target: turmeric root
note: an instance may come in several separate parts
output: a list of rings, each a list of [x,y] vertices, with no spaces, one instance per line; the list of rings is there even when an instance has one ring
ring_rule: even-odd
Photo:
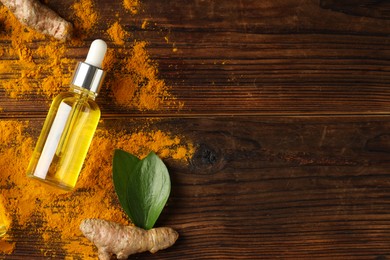
[[[126,226],[116,223],[99,219],[84,219],[80,225],[80,229],[85,236],[97,246],[98,250],[98,256],[100,260],[109,260],[112,254],[116,255],[117,259],[127,259],[129,255],[148,251],[154,253],[160,250],[168,248],[174,244],[178,237],[178,233],[171,228],[165,227],[155,228],[147,230],[134,226]]]
[[[52,36],[56,39],[64,41],[70,38],[73,30],[72,24],[68,22],[59,16],[52,10],[46,6],[42,4],[37,0],[0,0],[15,16],[20,22],[26,26],[31,28],[41,33]]]

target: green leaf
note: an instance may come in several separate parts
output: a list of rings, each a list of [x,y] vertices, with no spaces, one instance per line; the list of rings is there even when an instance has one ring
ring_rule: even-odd
[[[146,229],[151,229],[154,225],[166,204],[170,193],[171,187],[170,179],[168,170],[162,160],[156,154],[152,152],[142,160],[124,151],[116,150],[114,155],[113,166],[113,176],[115,189],[123,209],[136,226]]]
[[[113,181],[116,193],[119,201],[123,209],[130,219],[132,219],[131,214],[131,210],[128,205],[127,200],[127,194],[128,180],[131,173],[131,170],[135,168],[137,164],[140,160],[135,156],[122,150],[116,149],[114,153],[113,164]]]
[[[148,156],[139,162],[136,167],[133,174],[130,175],[127,193],[128,204],[131,210],[134,224],[147,230],[153,228],[154,225],[163,209],[164,208],[169,196],[171,188],[169,173],[165,165],[159,157],[155,153],[151,152]]]

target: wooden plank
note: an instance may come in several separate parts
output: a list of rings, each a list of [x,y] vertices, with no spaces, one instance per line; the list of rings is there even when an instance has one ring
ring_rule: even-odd
[[[188,165],[169,159],[165,160],[172,174],[172,196],[157,225],[171,226],[179,231],[180,238],[174,247],[153,255],[148,253],[137,255],[137,259],[346,259],[387,259],[390,255],[389,184],[389,109],[390,21],[387,16],[388,4],[383,1],[325,1],[293,0],[257,1],[253,0],[231,1],[207,1],[143,0],[138,15],[131,15],[122,8],[122,1],[95,0],[95,7],[100,11],[101,19],[96,30],[77,46],[68,46],[67,57],[77,60],[84,59],[90,40],[103,37],[112,49],[118,49],[105,32],[117,20],[130,32],[127,47],[135,40],[150,42],[146,49],[159,66],[160,77],[172,86],[170,93],[185,105],[181,110],[165,102],[160,110],[142,112],[136,109],[125,109],[116,104],[109,89],[104,89],[98,99],[103,111],[103,120],[99,129],[134,131],[142,125],[178,134],[196,146],[196,152]],[[1,259],[45,259],[49,257],[83,259],[77,252],[68,254],[62,247],[68,242],[58,238],[46,243],[35,228],[43,224],[38,215],[27,227],[16,224],[11,234],[17,243],[13,255],[0,255]],[[22,99],[12,99],[0,88],[0,119],[31,120],[29,131],[36,139],[51,100],[34,90]],[[64,17],[74,21],[75,17],[70,7],[74,1],[44,1]],[[10,73],[0,76],[0,86],[6,78],[19,78],[21,69],[16,66]],[[29,46],[34,50],[49,41],[36,41]],[[0,48],[10,48],[10,41],[0,41]],[[2,56],[2,61],[17,57]],[[74,242],[82,242],[77,236]]]
[[[117,13],[125,29],[131,32],[128,43],[138,40],[149,42],[148,50],[155,61],[159,64],[160,76],[172,87],[171,92],[185,106],[180,110],[165,103],[159,111],[149,111],[142,114],[162,115],[167,114],[212,114],[216,115],[239,114],[265,115],[374,114],[387,114],[390,109],[388,102],[390,93],[387,87],[389,80],[390,20],[361,16],[353,16],[324,8],[318,3],[311,1],[273,1],[263,2],[246,0],[233,2],[199,1],[189,1],[184,4],[178,1],[143,1],[141,11],[134,16],[124,11],[120,1],[114,2],[100,0],[95,3],[106,23],[100,23],[92,35],[87,38],[82,47],[69,47],[68,56],[78,60],[83,60],[90,39],[102,38],[108,41],[111,48],[117,48],[105,32],[112,23],[118,20]],[[24,115],[31,112],[43,117],[48,107],[49,98],[40,96],[34,91],[23,100],[11,100],[0,90],[0,105],[4,110],[3,115]],[[99,100],[105,115],[118,114],[140,114],[136,109],[124,109],[118,106],[112,98],[108,89],[101,93]],[[68,9],[72,1],[53,1],[49,3],[64,16],[74,18]],[[9,77],[19,77],[19,69],[15,68]],[[0,47],[10,47],[10,42],[1,42]],[[148,21],[146,28],[141,28],[143,21]],[[371,8],[377,5],[369,5],[364,8]],[[35,44],[47,44],[43,41]]]
[[[390,5],[388,1],[374,0],[360,0],[356,1],[346,0],[339,1],[329,0],[321,0],[320,3],[322,7],[331,9],[333,10],[342,12],[353,15],[373,17],[384,19],[390,19]]]
[[[167,207],[159,220],[158,225],[170,226],[178,230],[180,238],[174,247],[153,255],[148,253],[137,255],[137,259],[318,259],[381,259],[390,255],[389,246],[390,240],[389,199],[390,181],[388,173],[390,148],[389,137],[390,122],[388,117],[216,117],[203,118],[166,118],[153,121],[149,129],[161,129],[184,136],[198,148],[189,165],[172,160],[166,161],[172,176],[172,193]],[[15,236],[19,239],[15,253],[5,259],[18,259],[30,253],[32,259],[42,257],[42,240],[33,236],[34,219],[27,230],[15,230]],[[99,129],[131,131],[150,119],[105,119]],[[68,241],[53,241],[53,244],[46,244],[47,251],[61,258],[65,255],[60,246]],[[39,132],[42,120],[31,120],[31,133]]]

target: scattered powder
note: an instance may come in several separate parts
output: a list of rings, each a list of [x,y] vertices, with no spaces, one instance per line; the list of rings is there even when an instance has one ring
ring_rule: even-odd
[[[133,14],[137,14],[139,10],[140,5],[140,1],[138,0],[124,0],[123,3],[123,7],[124,5],[125,9],[129,11]]]
[[[3,75],[9,75],[9,77],[0,81],[0,87],[6,90],[6,93],[12,98],[20,98],[35,91],[49,97],[53,97],[60,92],[60,88],[64,82],[68,82],[72,74],[71,73],[75,65],[74,61],[64,58],[59,58],[66,54],[66,50],[63,44],[53,40],[41,45],[42,46],[34,50],[30,46],[33,41],[42,40],[46,37],[21,25],[14,16],[4,6],[0,6],[0,23],[4,25],[5,30],[0,36],[0,40],[5,42],[9,41],[9,47],[2,48],[3,55],[0,61],[0,73]]]
[[[98,131],[95,142],[100,145],[106,140],[110,140],[111,144],[113,144],[112,149],[117,148],[125,150],[136,155],[140,158],[146,157],[150,151],[153,151],[163,158],[172,158],[177,160],[186,161],[192,156],[194,148],[191,143],[184,143],[180,137],[158,130],[143,130],[131,133],[120,132],[118,133],[106,131]]]
[[[177,48],[175,43],[174,42],[172,43],[170,41],[168,36],[165,36],[164,38],[166,42],[167,43],[171,43],[172,44],[172,48],[172,52],[177,52],[178,50],[178,48]]]
[[[142,24],[141,27],[141,29],[146,29],[148,24],[149,23],[147,19],[145,19]]]
[[[0,241],[0,253],[3,254],[12,254],[15,248],[16,243],[14,242],[9,242],[5,240],[7,239],[3,239],[1,240]]]
[[[119,23],[120,22],[115,22],[107,31],[107,32],[112,40],[113,40],[115,44],[120,45],[124,45],[125,43],[124,39],[128,34],[122,27]]]
[[[56,41],[46,41],[37,48],[33,48],[33,41],[47,39],[42,35],[31,31],[20,24],[16,19],[5,7],[0,6],[0,22],[3,22],[5,30],[4,34],[0,34],[0,40],[10,40],[10,46],[0,49],[4,54],[0,62],[0,74],[11,76],[7,79],[3,78],[0,82],[0,87],[4,89],[10,98],[23,98],[31,94],[40,94],[50,100],[62,91],[66,90],[74,70],[77,60],[66,58],[69,51],[69,46]],[[184,105],[176,101],[174,96],[170,95],[170,88],[158,75],[157,65],[150,57],[146,49],[147,43],[143,41],[136,41],[129,46],[125,41],[126,33],[118,22],[107,30],[107,33],[119,47],[115,51],[110,48],[104,62],[104,68],[110,72],[104,84],[113,97],[116,103],[126,109],[136,109],[140,111],[160,110],[163,106],[169,106],[179,109]],[[94,4],[90,1],[83,0],[74,4],[74,9],[80,12],[85,8],[87,9]],[[91,25],[96,16],[92,10],[90,16],[87,11],[86,17],[91,16]],[[78,43],[71,41],[70,47],[77,47]],[[85,26],[81,24],[75,29]]]
[[[108,48],[105,57],[102,63],[102,68],[109,74],[115,69],[116,61],[117,63],[116,56],[116,52],[114,49]]]
[[[113,221],[124,224],[129,224],[128,220],[119,205],[112,183],[112,160],[114,149],[119,148],[143,158],[153,149],[162,159],[172,158],[185,162],[192,156],[194,148],[179,137],[159,130],[151,130],[143,129],[133,132],[118,131],[103,129],[98,129],[92,143],[78,182],[74,191],[66,193],[26,177],[26,171],[29,159],[33,151],[34,139],[26,133],[27,129],[36,128],[36,124],[17,121],[0,121],[1,140],[0,145],[0,184],[5,201],[5,207],[12,220],[8,233],[10,237],[16,231],[31,230],[31,223],[36,225],[33,231],[47,245],[59,243],[64,247],[55,253],[50,246],[50,252],[42,248],[42,253],[46,256],[53,256],[64,251],[66,255],[73,255],[81,258],[96,257],[94,247],[87,239],[83,237],[78,227],[82,219],[89,218],[99,218]],[[11,243],[16,241],[8,238]]]
[[[94,2],[91,0],[79,0],[74,3],[72,7],[77,18],[74,24],[76,29],[76,30],[81,31],[80,30],[84,32],[92,29],[96,24],[98,20],[98,14],[96,10],[95,9]]]
[[[110,88],[112,91],[116,103],[127,108],[134,108],[141,111],[150,110],[157,110],[161,108],[163,104],[175,106],[180,109],[180,104],[176,102],[174,97],[169,93],[170,89],[163,80],[159,79],[157,66],[155,62],[151,60],[146,48],[147,43],[143,41],[139,42],[136,41],[131,49],[125,58],[114,61],[107,60],[107,63],[118,63],[116,67],[121,68],[113,74],[113,78],[109,82]],[[116,59],[113,55],[111,58]]]

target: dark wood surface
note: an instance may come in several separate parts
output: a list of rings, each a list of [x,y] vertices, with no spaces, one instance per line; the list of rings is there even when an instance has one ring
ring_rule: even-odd
[[[142,10],[135,16],[121,14],[122,21],[135,38],[149,42],[148,50],[159,65],[160,76],[172,87],[171,93],[186,105],[180,110],[167,106],[158,111],[142,112],[115,106],[107,93],[103,91],[98,100],[102,108],[102,115],[107,123],[100,128],[109,127],[110,121],[124,128],[136,125],[145,118],[159,118],[157,126],[162,129],[178,132],[196,145],[197,150],[188,166],[167,161],[174,177],[170,202],[160,222],[178,229],[181,236],[174,247],[154,255],[146,253],[138,255],[133,259],[371,259],[381,260],[390,259],[390,87],[390,4],[386,1],[325,1],[293,0],[258,1],[142,0]],[[4,92],[0,92],[0,103],[4,110],[0,115],[3,119],[12,118],[44,120],[48,107],[48,100],[33,93],[29,98],[22,101],[7,98]],[[121,8],[121,1],[99,1],[95,4],[100,8],[104,19],[112,20]],[[22,246],[32,238],[21,236],[21,247],[5,259],[23,259],[30,246]],[[85,47],[72,52],[74,57],[82,60],[91,39],[98,37],[110,41],[98,31],[85,40]],[[53,1],[47,3],[65,17],[69,14],[67,8],[73,1]],[[143,19],[148,19],[150,26],[141,30]],[[34,250],[30,258],[45,258]],[[101,23],[101,31],[107,30],[106,24]],[[172,52],[173,42],[179,51]]]

